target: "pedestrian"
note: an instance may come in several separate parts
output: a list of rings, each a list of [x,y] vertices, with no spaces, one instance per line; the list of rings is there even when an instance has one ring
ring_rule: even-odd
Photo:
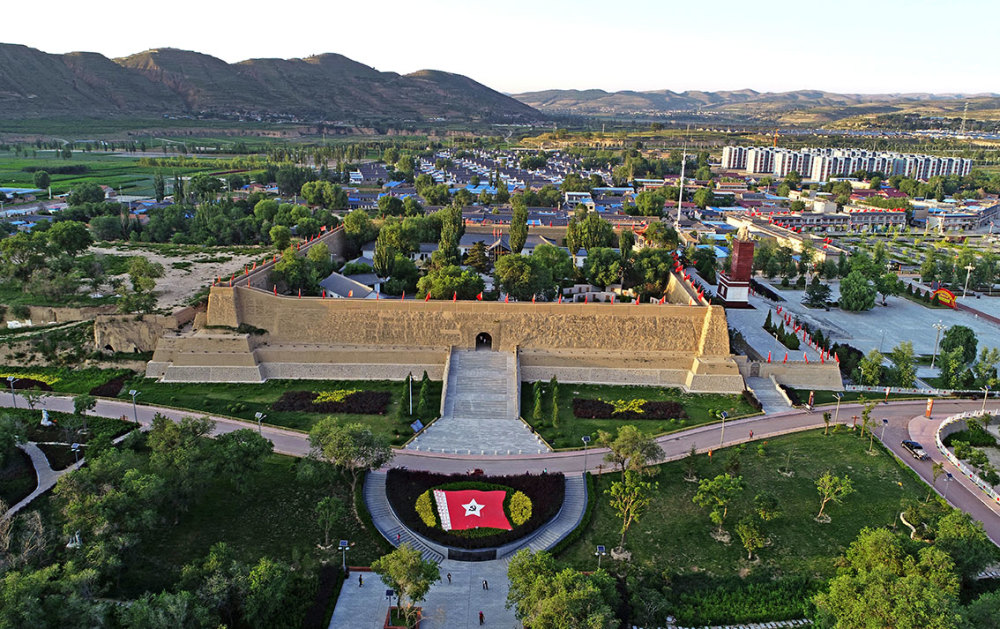
[[[489,590],[488,583],[488,581],[484,579],[483,581],[483,585],[482,586],[484,590]]]
[[[485,620],[484,615],[482,611],[479,611],[479,622],[480,626],[485,624]]]
[[[749,437],[752,441],[753,437],[753,432],[751,429],[749,433]]]
[[[448,582],[450,585],[452,581],[452,576],[450,572],[446,574]]]
[[[362,587],[363,585],[363,578],[362,574],[359,573],[358,577],[359,587]]]
[[[397,545],[400,543],[401,535],[400,533],[397,533],[396,539]]]

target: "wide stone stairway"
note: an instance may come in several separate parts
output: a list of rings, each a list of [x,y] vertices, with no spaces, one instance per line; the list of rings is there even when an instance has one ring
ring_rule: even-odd
[[[518,416],[517,358],[515,354],[485,350],[453,350],[450,358],[442,417],[431,424],[409,445],[409,449],[450,453],[495,455],[541,453],[548,452],[548,448]]]

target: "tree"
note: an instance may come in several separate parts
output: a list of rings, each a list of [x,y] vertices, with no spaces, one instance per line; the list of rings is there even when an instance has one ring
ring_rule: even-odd
[[[346,511],[342,501],[338,498],[334,496],[328,496],[321,499],[318,503],[315,510],[319,524],[324,534],[324,546],[330,547],[330,531],[335,526],[344,518]]]
[[[622,261],[620,255],[610,248],[598,247],[590,250],[584,263],[583,272],[589,283],[604,289],[609,285],[620,281],[623,273]]]
[[[197,598],[192,592],[182,590],[176,593],[164,591],[158,594],[147,593],[138,599],[131,601],[120,609],[120,619],[122,627],[142,627],[152,629],[172,629],[178,627],[192,627],[211,626],[210,612]]]
[[[551,271],[540,264],[538,259],[522,255],[513,254],[500,257],[496,262],[494,272],[495,279],[501,290],[516,300],[529,301],[532,297],[537,295],[550,296],[554,294],[554,285]]]
[[[377,235],[378,230],[372,222],[367,212],[360,210],[354,210],[345,217],[343,223],[345,235],[349,238],[356,249],[360,250],[361,246],[370,241]]]
[[[387,241],[385,234],[387,234],[388,230],[382,230],[377,238],[373,260],[374,270],[378,277],[383,278],[389,277],[392,273],[394,262],[397,252]]]
[[[635,197],[636,210],[640,216],[648,216],[659,217],[663,215],[666,199],[662,192],[657,190],[647,190],[638,193]]]
[[[762,521],[767,522],[776,518],[781,514],[779,501],[775,495],[766,491],[755,495],[753,503],[755,511]]]
[[[0,416],[0,470],[6,466],[9,457],[13,452],[15,447],[24,440],[21,428],[15,418],[8,416]],[[6,511],[0,511],[1,514]]]
[[[292,235],[289,227],[282,225],[274,225],[269,231],[269,236],[272,243],[278,251],[283,251],[289,247]]]
[[[48,172],[43,170],[39,170],[34,173],[33,178],[33,183],[36,188],[44,190],[48,189],[51,183],[51,178]]]
[[[860,375],[861,383],[868,386],[879,386],[882,378],[882,368],[883,356],[877,349],[873,349],[859,361],[858,368]]]
[[[948,328],[945,332],[941,340],[940,347],[942,353],[961,348],[961,358],[964,364],[970,363],[976,358],[978,341],[975,334],[972,329],[961,325],[955,325]]]
[[[430,403],[430,380],[426,371],[424,371],[421,381],[418,397],[417,412],[417,416],[425,419],[431,414]]]
[[[697,491],[693,499],[693,503],[710,510],[710,518],[720,532],[728,512],[728,507],[735,498],[743,489],[742,477],[734,477],[729,474],[723,474],[711,479],[702,479],[699,483]]]
[[[701,188],[695,191],[692,200],[698,207],[703,209],[707,206],[713,205],[715,201],[714,195],[711,189],[706,187],[707,188]]]
[[[825,307],[826,303],[830,299],[831,290],[829,286],[821,283],[819,279],[819,275],[814,275],[810,283],[805,292],[805,304],[810,307],[817,308]]]
[[[970,584],[975,581],[980,573],[997,558],[997,548],[986,535],[982,523],[973,519],[969,514],[953,508],[938,522],[935,539],[935,547],[947,552],[955,563],[956,572],[965,583]]]
[[[292,629],[302,626],[305,613],[313,600],[316,584],[301,570],[296,570],[292,567],[264,556],[251,570],[247,578],[247,589],[244,604],[244,619],[248,627],[271,627],[283,629]]]
[[[93,411],[97,404],[97,400],[95,397],[88,395],[76,395],[73,399],[74,414],[80,418],[83,422],[84,429],[86,429],[86,414],[91,411]]]
[[[153,180],[154,198],[156,199],[157,203],[162,202],[165,197],[165,181],[163,175],[160,173],[156,173]]]
[[[102,203],[105,199],[105,192],[98,184],[91,182],[84,182],[75,186],[67,198],[67,201],[70,206],[78,206],[90,203]]]
[[[123,235],[121,218],[114,216],[98,216],[90,219],[90,228],[95,238],[100,241],[111,241],[120,239]]]
[[[515,608],[515,617],[524,627],[566,627],[594,629],[611,629],[620,626],[614,611],[617,606],[618,596],[613,578],[603,569],[588,575],[570,568],[558,569],[551,555],[545,552],[533,553],[527,549],[521,549],[510,561],[507,574],[510,586],[506,606]]]
[[[217,469],[224,475],[229,478],[241,493],[245,493],[250,486],[250,481],[253,475],[260,471],[264,461],[273,451],[273,443],[251,429],[245,428],[219,435],[214,442],[214,451]]]
[[[526,206],[519,204],[513,207],[513,212],[509,232],[509,242],[512,254],[520,254],[525,244],[527,238],[528,230],[527,224],[528,214]]]
[[[393,453],[388,441],[380,435],[376,435],[368,428],[357,422],[340,426],[335,418],[327,417],[314,425],[309,434],[309,440],[311,448],[310,457],[328,462],[335,465],[351,475],[352,496],[356,494],[357,481],[361,474],[380,468],[391,460]],[[356,505],[352,502],[355,517],[360,519]]]
[[[841,282],[839,303],[842,310],[854,312],[868,311],[874,307],[876,291],[871,285],[867,277],[857,270],[852,270]]]
[[[621,472],[624,482],[627,470],[642,471],[652,464],[661,461],[665,456],[661,447],[656,443],[655,439],[642,433],[637,427],[630,425],[619,426],[616,436],[604,431],[598,431],[598,441],[602,447],[609,447],[609,452],[605,455],[604,460],[617,466]]]
[[[378,206],[380,214],[384,216],[400,216],[405,213],[403,201],[396,197],[387,194],[378,199]]]
[[[888,271],[875,278],[875,288],[878,294],[882,296],[882,305],[886,306],[886,299],[890,296],[899,295],[902,291],[903,283],[894,272]]]
[[[888,358],[893,362],[894,366],[892,372],[895,385],[900,387],[909,388],[914,386],[916,381],[916,373],[915,358],[912,341],[904,341],[895,346],[891,351]]]
[[[414,605],[425,598],[432,584],[440,580],[440,570],[438,564],[430,560],[425,560],[419,551],[406,542],[388,554],[382,556],[371,564],[372,571],[378,575],[387,588],[391,589],[396,593],[397,605],[409,622],[414,616]]]
[[[199,418],[185,417],[179,422],[175,422],[158,413],[154,418],[147,442],[151,451],[149,468],[167,481],[169,490],[168,498],[175,508],[175,519],[178,511],[185,507],[197,492],[207,481],[218,460],[213,457],[212,444],[206,437],[212,433],[215,423],[206,417]]]
[[[430,293],[432,299],[452,299],[454,295],[459,299],[473,299],[484,290],[484,282],[477,272],[470,269],[462,270],[459,266],[451,265],[430,271],[417,282],[417,297],[422,298]]]
[[[844,497],[854,492],[853,485],[849,477],[845,476],[841,477],[836,476],[827,471],[816,481],[817,490],[821,496],[821,504],[819,512],[816,517],[817,520],[823,516],[825,507],[828,502],[832,501],[836,503],[840,503]]]
[[[648,507],[652,499],[652,494],[658,487],[657,483],[644,480],[640,472],[633,470],[626,470],[623,480],[613,482],[611,488],[606,493],[611,497],[610,504],[622,520],[620,545],[618,549],[624,549],[627,532],[633,523],[638,521]]]
[[[492,266],[486,251],[486,247],[484,241],[478,241],[472,245],[469,249],[466,256],[465,264],[480,273],[484,274],[489,272]]]
[[[754,552],[763,547],[766,540],[766,538],[757,522],[751,518],[743,518],[737,524],[735,528],[737,534],[748,553],[747,560],[752,560]]]
[[[58,252],[62,252],[74,256],[90,247],[94,243],[91,235],[84,223],[76,221],[62,221],[54,224],[45,232],[52,247]]]
[[[830,580],[829,589],[816,595],[814,600],[824,625],[844,629],[871,627],[946,629],[957,626],[959,619],[956,612],[959,581],[954,572],[954,563],[946,553],[935,547],[922,547],[915,555],[907,552],[901,539],[888,530],[864,528],[849,548],[836,577]]]

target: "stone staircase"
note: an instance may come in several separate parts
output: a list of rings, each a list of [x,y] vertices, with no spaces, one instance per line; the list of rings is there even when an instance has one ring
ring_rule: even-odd
[[[407,542],[422,553],[424,558],[440,563],[445,558],[445,550],[429,541],[417,536],[402,524],[393,511],[388,502],[385,489],[387,476],[386,472],[373,472],[366,475],[364,487],[364,499],[377,529],[389,542],[396,546]]]
[[[757,398],[762,404],[765,414],[769,414],[787,411],[791,409],[784,397],[770,378],[751,377],[746,379],[747,387],[751,389]]]
[[[586,481],[582,474],[566,475],[565,493],[562,507],[554,519],[536,531],[529,537],[517,541],[498,549],[497,557],[508,564],[510,559],[519,549],[527,548],[534,552],[538,552],[551,549],[579,525],[583,517],[588,499]]]
[[[519,419],[517,357],[512,353],[487,351],[453,350],[450,358],[442,417],[431,424],[409,444],[408,449],[460,454],[500,455],[546,453],[548,449],[526,424]]]

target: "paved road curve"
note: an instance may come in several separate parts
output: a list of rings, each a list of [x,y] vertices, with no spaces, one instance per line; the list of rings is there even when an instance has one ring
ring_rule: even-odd
[[[925,401],[919,400],[880,404],[872,413],[877,437],[882,437],[882,418],[888,419],[883,439],[891,450],[927,481],[931,481],[930,465],[941,458],[933,446],[933,434],[939,422],[949,415],[981,408],[982,402],[970,400],[939,400],[935,402],[933,420],[923,419]],[[525,471],[579,472],[586,469],[597,472],[607,449],[592,448],[588,451],[553,452],[548,454],[499,456],[457,455],[399,450],[393,458],[392,465],[444,473],[459,473],[478,468],[492,474],[521,473]],[[658,438],[668,461],[685,457],[693,445],[699,452],[749,441],[751,429],[756,440],[823,426],[821,410],[812,413],[793,411],[726,422],[724,430],[720,424],[703,426]],[[987,533],[994,542],[1000,544],[1000,510],[950,464],[945,467],[954,473],[956,480],[949,484],[947,498],[951,504],[983,522]],[[136,418],[141,424],[149,425],[157,412],[175,421],[198,413],[145,405],[133,406],[131,401],[100,399],[92,414],[107,417]],[[276,452],[294,456],[306,456],[310,450],[305,433],[263,425],[260,432],[273,442]],[[903,438],[913,438],[922,442],[932,461],[917,461],[899,447]],[[243,428],[257,428],[255,423],[208,415],[216,422],[215,435]],[[55,395],[45,398],[39,408],[62,412],[73,412],[72,397]],[[853,415],[860,415],[861,404],[842,404],[840,411],[840,423],[851,425]],[[0,394],[0,407],[10,407],[13,401],[11,394]],[[18,407],[26,407],[24,400],[18,395]],[[939,479],[938,488],[943,494],[944,482]],[[987,410],[997,410],[991,403]]]

